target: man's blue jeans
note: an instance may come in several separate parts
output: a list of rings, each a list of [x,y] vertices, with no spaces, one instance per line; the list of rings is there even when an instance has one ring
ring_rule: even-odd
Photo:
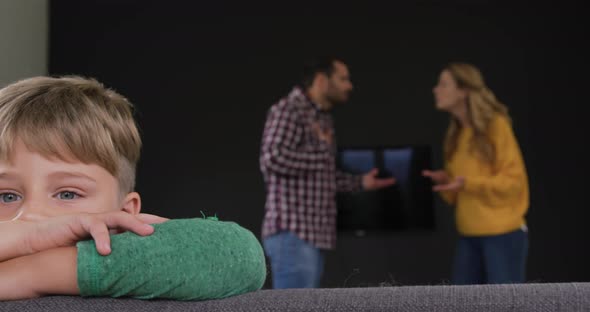
[[[521,229],[505,234],[492,236],[476,237],[460,237],[457,244],[455,254],[452,283],[460,285],[467,284],[491,284],[514,283],[523,283],[525,279],[526,260],[528,248],[528,233]]]
[[[320,282],[323,272],[324,258],[323,251],[315,247],[308,242],[302,240],[294,234],[287,231],[283,231],[268,237],[263,240],[264,249],[266,254],[270,259],[272,274],[273,288],[277,289],[288,288],[316,288],[320,286]]]

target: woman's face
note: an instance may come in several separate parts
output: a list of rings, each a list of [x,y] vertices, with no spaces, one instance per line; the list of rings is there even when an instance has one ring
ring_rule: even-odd
[[[467,95],[467,91],[458,87],[457,83],[448,70],[443,70],[439,76],[439,80],[437,84],[433,89],[434,96],[437,109],[445,111],[451,111],[464,104]]]

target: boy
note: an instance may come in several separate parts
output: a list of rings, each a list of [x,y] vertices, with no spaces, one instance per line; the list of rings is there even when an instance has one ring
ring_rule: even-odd
[[[132,115],[132,106],[124,97],[103,87],[98,81],[74,77],[53,78],[36,77],[14,83],[0,90],[0,238],[0,300],[31,298],[47,294],[126,296],[145,298],[207,299],[211,297],[222,297],[261,288],[264,277],[264,258],[258,255],[258,246],[244,229],[230,222],[207,222],[176,223],[154,215],[140,214],[141,204],[139,193],[134,192],[135,168],[140,154],[141,140]],[[251,281],[247,287],[223,289],[216,293],[196,294],[193,288],[214,272],[199,272],[192,284],[180,280],[175,287],[184,292],[158,292],[163,285],[142,290],[142,284],[156,283],[165,276],[156,270],[163,270],[170,279],[169,270],[193,270],[191,263],[202,264],[202,254],[197,254],[199,248],[213,250],[227,259],[227,253],[244,252],[240,255],[251,260],[240,269],[255,273],[244,277]],[[239,251],[239,247],[209,246],[197,237],[203,229],[212,235],[222,231],[227,239],[244,238],[250,245],[251,249]],[[167,243],[166,239],[175,240],[174,235],[189,235],[189,246]],[[158,262],[162,254],[152,254],[160,251],[175,256]],[[146,263],[129,265],[120,262],[139,261],[148,259]],[[147,265],[152,275],[141,272],[141,265]],[[125,266],[125,276],[112,275]],[[117,242],[119,250],[112,252],[111,243]],[[109,236],[109,232],[116,233],[130,230],[124,234]],[[175,259],[182,259],[183,263],[174,263]],[[80,242],[91,237],[94,241]],[[158,240],[149,238],[161,235]],[[148,275],[149,280],[139,280]],[[126,287],[121,289],[121,279]]]

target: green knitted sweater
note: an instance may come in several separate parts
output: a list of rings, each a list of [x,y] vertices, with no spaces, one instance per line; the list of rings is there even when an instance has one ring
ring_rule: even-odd
[[[266,266],[263,250],[256,237],[248,230],[233,222],[223,222],[213,218],[177,219],[154,225],[155,231],[152,235],[143,237],[128,232],[111,236],[111,254],[103,257],[97,253],[93,239],[77,243],[78,252],[77,261],[78,284],[81,296],[91,296],[130,297],[142,299],[161,298],[183,300],[201,300],[223,298],[261,289],[266,277]]]

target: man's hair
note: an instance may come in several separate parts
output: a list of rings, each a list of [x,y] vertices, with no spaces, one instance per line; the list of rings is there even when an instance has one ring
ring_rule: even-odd
[[[112,90],[106,88],[96,80],[73,76],[56,78],[48,77],[34,77],[16,82],[0,90],[0,161],[11,161],[11,152],[17,140],[21,140],[29,150],[37,152],[46,157],[54,157],[66,161],[73,159],[89,164],[98,164],[119,180],[121,192],[130,192],[134,190],[136,165],[139,159],[141,146],[141,139],[133,117],[132,104],[124,97]]]
[[[332,56],[322,56],[320,57],[313,58],[304,63],[302,76],[301,85],[304,89],[308,89],[312,85],[315,78],[318,73],[322,73],[329,77],[331,76],[335,69],[333,65],[337,62],[346,63],[342,59]]]

